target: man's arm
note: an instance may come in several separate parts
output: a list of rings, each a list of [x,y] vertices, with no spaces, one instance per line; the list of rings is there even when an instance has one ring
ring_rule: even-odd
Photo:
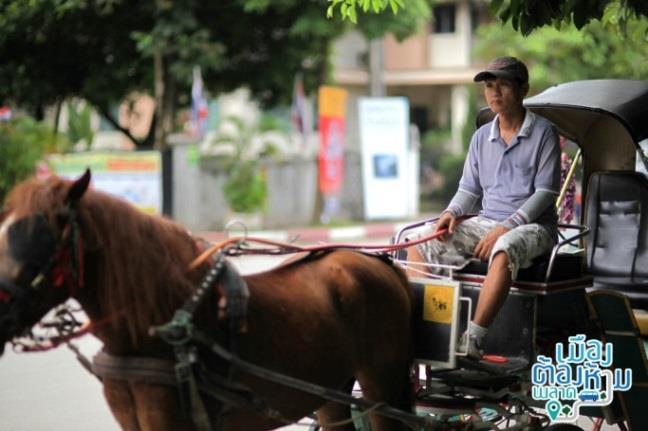
[[[449,212],[456,218],[471,212],[478,200],[479,196],[476,195],[461,189],[459,189],[454,196],[448,205],[444,212]]]
[[[441,239],[443,240],[447,239],[448,235],[453,235],[457,221],[455,220],[459,217],[470,212],[474,206],[479,197],[463,190],[459,189],[445,210],[441,214],[436,224],[435,232],[442,230],[447,228],[447,234],[444,234]]]
[[[456,219],[461,216],[467,214],[473,209],[481,194],[481,187],[479,179],[479,175],[477,151],[477,132],[472,137],[467,156],[464,164],[462,176],[460,180],[458,190],[446,208],[442,213],[437,224],[436,231],[447,228],[450,235],[454,233],[454,228],[456,224]],[[448,238],[445,234],[443,239]]]
[[[547,190],[537,190],[519,209],[500,224],[510,230],[521,225],[530,223],[538,218],[550,205],[554,205],[557,197],[555,193]]]

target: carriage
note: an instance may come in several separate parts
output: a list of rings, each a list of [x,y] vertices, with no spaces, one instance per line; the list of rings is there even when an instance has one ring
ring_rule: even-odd
[[[471,362],[457,353],[457,338],[469,320],[484,276],[483,264],[477,262],[451,269],[448,278],[408,278],[390,262],[402,260],[398,250],[410,232],[434,221],[428,219],[403,228],[380,256],[366,256],[349,245],[333,250],[328,246],[300,247],[259,240],[261,248],[245,247],[253,238],[232,239],[209,248],[170,221],[151,218],[107,196],[88,190],[89,173],[72,183],[61,181],[26,183],[15,190],[0,221],[0,345],[32,327],[46,311],[73,296],[91,318],[90,328],[74,330],[74,319],[63,320],[56,344],[91,330],[106,345],[90,368],[103,379],[105,396],[123,429],[268,429],[300,418],[316,409],[325,429],[347,429],[370,426],[373,430],[412,429],[483,429],[578,430],[564,418],[575,412],[595,419],[595,430],[606,420],[622,429],[648,430],[648,416],[642,409],[648,402],[647,366],[643,342],[648,304],[648,220],[648,179],[634,168],[646,165],[642,147],[648,137],[648,81],[599,80],[574,82],[553,87],[525,101],[526,107],[552,121],[562,135],[578,144],[583,157],[582,189],[586,191],[580,225],[562,225],[561,239],[551,254],[521,273],[485,341],[486,358]],[[588,363],[572,361],[565,368],[599,372],[607,386],[550,399],[533,396],[534,387],[548,381],[538,365],[545,367],[574,345],[589,346],[590,341],[600,350]],[[308,251],[271,271],[241,278],[226,261],[227,254]],[[617,384],[609,367],[632,371],[631,385]],[[360,382],[363,397],[352,396],[354,378]],[[608,366],[599,370],[595,360]]]
[[[457,336],[465,329],[486,271],[485,262],[470,262],[462,267],[450,268],[449,278],[411,278],[415,299],[415,314],[420,312],[415,329],[416,358],[424,367],[416,405],[441,417],[468,418],[474,429],[491,429],[498,420],[515,417],[517,424],[508,429],[541,429],[542,416],[534,417],[526,407],[544,407],[547,401],[531,398],[532,368],[539,355],[554,357],[557,343],[567,343],[583,336],[598,338],[614,345],[613,361],[616,368],[633,369],[633,387],[626,391],[616,391],[607,404],[599,403],[599,392],[581,391],[581,401],[592,401],[591,407],[580,407],[581,416],[595,417],[593,429],[600,429],[603,418],[622,429],[640,430],[648,428],[648,417],[644,408],[648,404],[647,365],[644,345],[648,332],[648,267],[645,260],[648,252],[648,182],[646,178],[648,135],[645,118],[648,113],[648,81],[594,80],[573,82],[555,86],[525,101],[525,107],[550,120],[562,135],[578,145],[571,174],[582,155],[581,185],[585,195],[580,224],[561,224],[559,241],[550,255],[538,258],[532,267],[520,272],[508,298],[485,339],[485,357],[477,362],[468,360],[457,352]],[[436,220],[432,219],[406,226],[396,235],[395,242],[400,243],[413,231]],[[579,429],[559,420],[551,429]],[[483,109],[477,120],[478,126],[493,114]],[[565,408],[575,410],[575,401]],[[560,411],[551,418],[560,419]]]

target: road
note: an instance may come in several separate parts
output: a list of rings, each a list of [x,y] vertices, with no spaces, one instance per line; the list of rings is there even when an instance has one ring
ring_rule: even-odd
[[[118,431],[119,427],[113,418],[103,398],[101,386],[98,380],[79,365],[73,353],[63,346],[55,350],[44,353],[16,354],[8,350],[0,360],[0,431]],[[233,259],[242,273],[256,272],[271,267],[283,258],[255,256]],[[78,344],[84,354],[90,357],[101,348],[100,342],[91,336],[85,336]],[[282,431],[297,431],[306,430],[307,426],[299,425],[282,428]],[[584,418],[578,424],[585,429],[591,429],[591,422]],[[604,430],[617,429],[605,425]]]

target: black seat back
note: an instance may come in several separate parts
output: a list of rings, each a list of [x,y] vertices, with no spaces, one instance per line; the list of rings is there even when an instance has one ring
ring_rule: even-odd
[[[586,225],[592,230],[586,240],[587,251],[586,260],[588,271],[594,278],[595,288],[608,288],[626,294],[635,308],[645,308],[648,303],[648,179],[638,172],[623,172],[596,172],[591,176],[588,188],[586,210]]]

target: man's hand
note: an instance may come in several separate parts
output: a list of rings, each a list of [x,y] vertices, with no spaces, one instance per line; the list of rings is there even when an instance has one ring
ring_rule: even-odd
[[[487,233],[478,243],[474,250],[474,256],[478,258],[483,261],[487,261],[498,238],[510,230],[504,226],[498,225]]]
[[[445,241],[454,233],[455,227],[457,223],[456,218],[449,212],[447,211],[442,213],[439,219],[436,224],[435,234],[436,233],[443,229],[447,228],[447,232],[440,236],[439,238],[441,241]]]

